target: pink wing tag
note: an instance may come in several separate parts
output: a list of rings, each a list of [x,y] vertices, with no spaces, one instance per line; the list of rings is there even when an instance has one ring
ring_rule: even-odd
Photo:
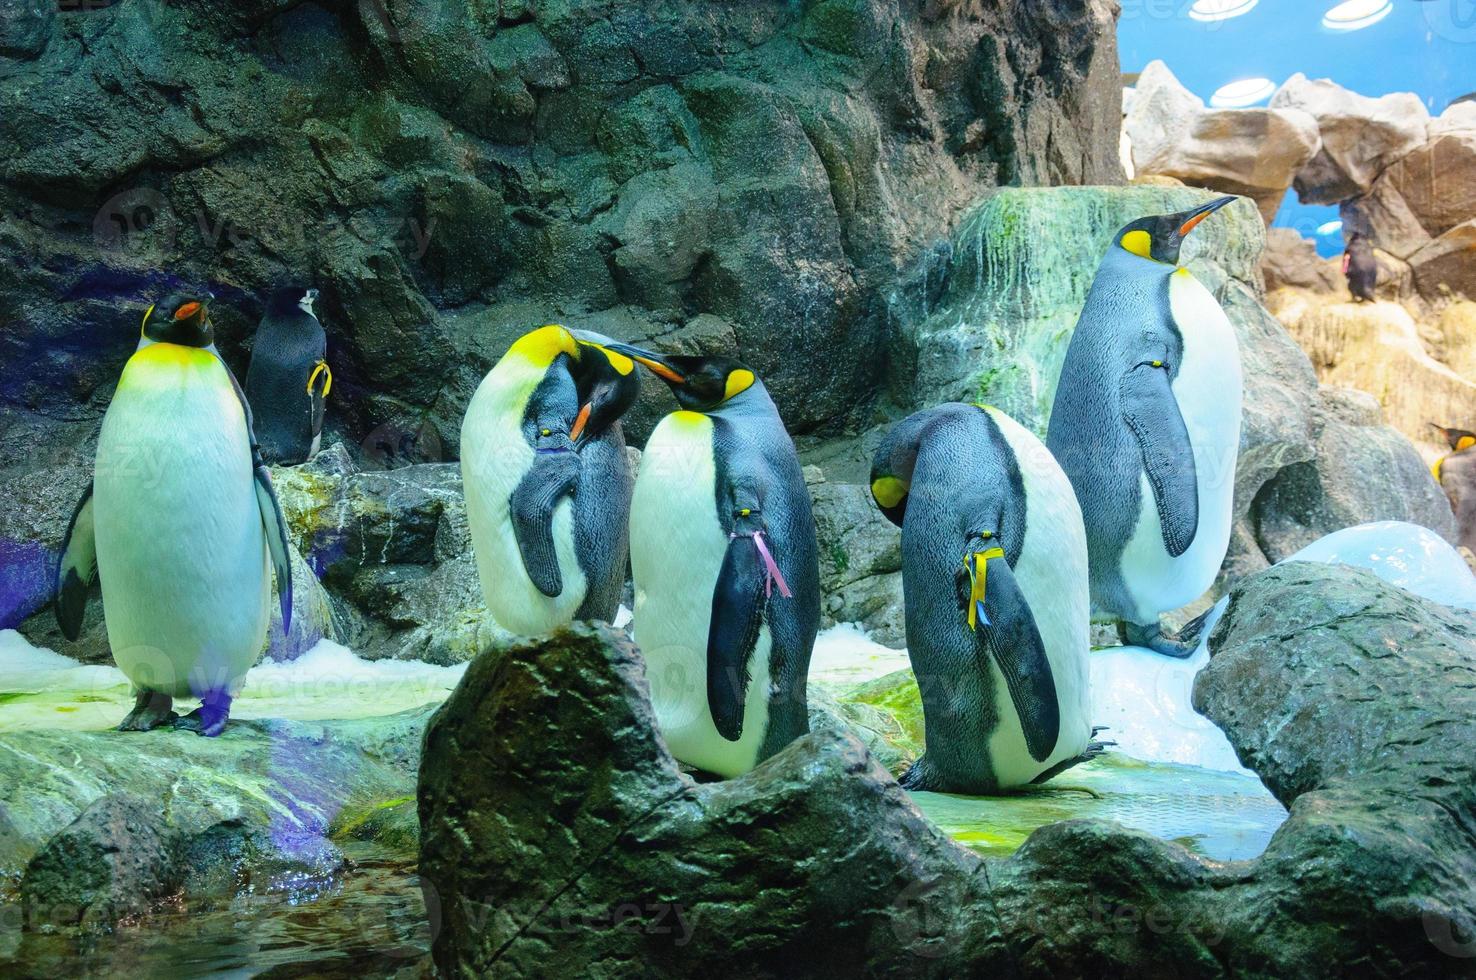
[[[777,585],[780,595],[785,598],[792,598],[792,593],[765,542],[763,532],[759,531],[749,535],[742,535],[752,537],[766,569],[765,595],[772,596],[773,586]],[[737,534],[731,534],[730,537],[737,537]]]

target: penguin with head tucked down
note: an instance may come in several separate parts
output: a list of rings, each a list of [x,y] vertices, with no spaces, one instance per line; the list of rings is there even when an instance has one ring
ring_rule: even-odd
[[[1043,780],[1102,751],[1088,719],[1089,600],[1086,538],[1079,505],[1064,472],[1035,436],[996,409],[955,403],[918,412],[893,427],[874,456],[871,491],[881,511],[902,529],[903,581],[908,650],[923,701],[926,751],[899,780],[908,789],[985,795]]]
[[[765,387],[752,370],[732,358],[662,355],[618,344],[612,348],[634,358],[668,383],[683,409],[665,417],[650,436],[642,458],[631,510],[631,560],[635,594],[635,635],[645,657],[653,704],[669,749],[682,762],[725,777],[742,774],[808,731],[806,678],[819,620],[818,548],[810,501],[794,446]]]
[[[1175,638],[1162,633],[1158,617],[1199,597],[1213,582],[1227,552],[1241,421],[1242,379],[1239,351],[1233,327],[1212,294],[1178,263],[1181,242],[1200,221],[1237,198],[1221,197],[1186,212],[1138,219],[1119,231],[1100,265],[1068,348],[1050,418],[1047,444],[1075,488],[1085,520],[1094,611],[1119,622],[1125,642],[1184,658],[1195,648],[1194,623]]]
[[[638,395],[639,378],[630,359],[605,347],[600,336],[549,324],[520,337],[483,380],[468,407],[461,431],[461,452],[468,520],[484,597],[497,623],[514,632],[538,636],[577,619],[614,620],[623,586],[628,552],[627,528],[632,482],[619,420]]]
[[[277,465],[296,465],[313,458],[319,448],[327,398],[333,379],[326,360],[326,334],[313,309],[319,291],[294,285],[272,292],[255,338],[245,383],[245,392],[254,414],[257,438],[265,461]]]
[[[1457,520],[1458,544],[1476,553],[1476,432],[1431,424],[1443,434],[1451,449],[1450,453],[1436,461],[1432,468],[1433,475],[1448,497]]]
[[[271,577],[275,572],[284,632],[290,628],[292,590],[286,529],[269,474],[253,440],[251,412],[238,384],[215,351],[207,294],[175,293],[146,312],[139,347],[127,363],[105,416],[97,446],[93,483],[74,511],[59,567],[55,610],[63,635],[76,639],[93,575],[100,580],[106,626],[114,659],[135,688],[136,705],[118,728],[141,732],[170,723],[211,737],[224,730],[233,696],[263,648],[268,626]],[[194,695],[201,706],[181,720],[172,712],[172,698]]]

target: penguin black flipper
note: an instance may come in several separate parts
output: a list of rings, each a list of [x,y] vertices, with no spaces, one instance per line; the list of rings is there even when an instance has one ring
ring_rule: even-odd
[[[529,580],[545,595],[551,598],[558,597],[564,589],[553,533],[554,510],[561,499],[574,489],[580,474],[579,456],[572,449],[536,450],[534,461],[513,492],[509,502],[514,534]]]
[[[293,590],[286,523],[273,487],[269,470],[256,454],[254,470],[255,494],[277,583],[277,588],[282,617],[282,630],[285,637],[290,629]]]
[[[1188,431],[1171,387],[1169,372],[1162,364],[1140,363],[1124,374],[1120,388],[1122,417],[1139,445],[1144,468],[1156,501],[1165,548],[1170,556],[1179,557],[1188,550],[1198,530],[1198,479]]]
[[[276,580],[284,637],[290,630],[293,592],[287,526],[255,433],[252,410],[243,390],[230,368],[222,360],[221,364],[230,380],[244,416],[250,448],[255,494]]]
[[[1038,762],[1043,762],[1054,750],[1060,731],[1060,710],[1054,677],[1035,618],[1007,562],[1001,558],[989,563],[984,606],[989,624],[979,623],[976,644],[982,653],[986,649],[1000,669],[1019,717],[1028,752]]]
[[[93,516],[93,486],[90,482],[74,510],[65,540],[58,569],[54,610],[58,624],[64,636],[72,642],[78,639],[91,585],[96,573],[96,551]]]
[[[714,590],[708,638],[707,663],[708,706],[717,731],[727,741],[738,741],[742,734],[750,662],[758,640],[763,617],[767,573],[754,537],[740,534],[729,541]]]

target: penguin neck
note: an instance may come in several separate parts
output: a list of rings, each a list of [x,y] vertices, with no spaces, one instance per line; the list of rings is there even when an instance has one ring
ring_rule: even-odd
[[[1098,273],[1107,272],[1122,277],[1145,278],[1167,277],[1183,267],[1177,265],[1159,261],[1134,254],[1118,246],[1113,246],[1103,261]]]

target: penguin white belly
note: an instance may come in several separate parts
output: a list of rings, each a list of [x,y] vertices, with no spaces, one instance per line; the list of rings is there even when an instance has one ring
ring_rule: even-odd
[[[544,634],[572,621],[585,598],[587,582],[577,558],[574,537],[573,500],[567,496],[555,506],[552,530],[563,586],[560,596],[550,598],[542,593],[529,578],[514,533],[510,508],[510,497],[532,465],[536,453],[523,436],[521,425],[528,398],[543,376],[543,370],[514,356],[499,362],[483,381],[469,405],[462,428],[462,470],[468,522],[484,598],[495,620],[511,632],[526,635]]]
[[[1035,618],[1051,668],[1060,712],[1060,730],[1055,748],[1045,761],[1037,762],[1029,753],[1019,718],[1002,672],[991,659],[995,701],[1002,721],[988,742],[991,761],[1001,787],[1023,786],[1057,763],[1079,756],[1090,741],[1089,652],[1090,607],[1087,546],[1082,515],[1075,492],[1063,470],[1038,438],[1002,412],[989,410],[1015,454],[1023,478],[1026,507],[1026,536],[1013,573]]]
[[[256,499],[247,425],[223,364],[204,351],[159,344],[132,358],[104,419],[97,450],[93,500],[98,572],[110,645],[118,666],[136,687],[180,697],[222,689],[233,693],[263,650],[269,618],[270,580],[265,532]]]
[[[669,749],[678,760],[722,776],[736,776],[754,767],[766,733],[768,720],[770,628],[763,625],[750,661],[741,738],[736,742],[723,739],[712,720],[707,693],[707,643],[714,591],[729,541],[717,515],[711,419],[698,413],[677,411],[662,421],[653,433],[644,452],[634,490],[630,525],[632,570],[635,588],[634,629],[645,659],[653,704]]]
[[[1242,371],[1238,346],[1233,327],[1214,296],[1184,268],[1171,275],[1169,291],[1171,312],[1183,338],[1182,364],[1171,386],[1189,435],[1197,473],[1199,518],[1197,532],[1189,548],[1179,558],[1170,557],[1163,543],[1158,507],[1145,473],[1140,478],[1141,503],[1138,523],[1123,553],[1121,566],[1125,585],[1137,608],[1135,622],[1152,623],[1160,613],[1181,607],[1199,597],[1212,584],[1223,563],[1230,537],[1236,464],[1239,449],[1242,406]]]

